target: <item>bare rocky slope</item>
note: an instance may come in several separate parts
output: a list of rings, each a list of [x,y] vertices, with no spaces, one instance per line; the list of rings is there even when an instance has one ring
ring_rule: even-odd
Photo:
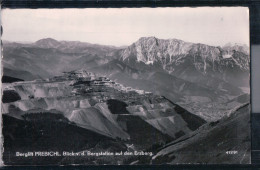
[[[152,152],[154,147],[158,145],[163,145],[195,130],[207,122],[203,119],[187,111],[164,97],[140,90],[130,89],[130,87],[125,87],[104,77],[88,76],[92,74],[84,71],[69,72],[62,76],[44,80],[17,82],[5,84],[3,99],[3,119],[5,127],[3,131],[5,141],[4,162],[9,165],[15,162],[9,162],[8,157],[14,157],[14,150],[19,148],[26,141],[28,143],[21,148],[23,151],[31,149],[35,150],[44,149],[42,142],[50,143],[52,148],[61,151],[65,149],[70,150],[81,151],[88,150],[97,151],[106,149],[103,145],[107,146],[106,142],[112,142],[122,148],[122,151],[127,151],[127,146],[131,145],[130,151],[148,151]],[[69,132],[73,130],[88,134],[93,139],[89,142],[94,144],[92,145],[80,143],[78,147],[74,148],[74,140],[69,141],[63,136],[58,135],[59,130],[51,132],[50,127],[57,129],[64,128]],[[27,164],[21,159],[15,158],[16,163]],[[56,142],[52,142],[49,140],[59,140],[61,144],[56,146]],[[68,140],[73,137],[74,134],[68,134]],[[60,141],[55,135],[60,136],[64,141]],[[75,136],[84,141],[84,136],[81,137]],[[118,150],[110,148],[113,153]],[[93,145],[102,145],[96,148]],[[44,163],[40,161],[39,164]],[[67,146],[71,144],[71,147]]]
[[[4,43],[3,54],[4,75],[2,79],[3,85],[2,111],[3,115],[3,130],[5,151],[3,156],[5,164],[41,164],[45,163],[56,164],[139,164],[214,163],[222,162],[231,163],[249,163],[249,123],[250,113],[248,104],[250,99],[249,88],[249,50],[247,46],[236,44],[228,44],[223,47],[217,47],[171,39],[165,40],[154,37],[144,37],[127,47],[120,48],[79,42],[59,41],[49,38],[40,40],[34,43],[25,44],[8,42]],[[65,156],[34,160],[30,157],[24,159],[14,156],[16,151],[46,150],[48,143],[52,149],[61,152],[65,150],[78,152],[127,151],[145,151],[148,155],[117,157],[69,157]],[[237,154],[232,157],[224,151],[237,150]],[[192,152],[198,156],[186,155]]]
[[[248,114],[250,107],[249,103],[242,106],[230,114],[229,117],[225,117],[218,121],[207,124],[203,126],[198,130],[190,135],[184,136],[176,141],[175,141],[158,150],[160,150],[151,160],[152,163],[160,162],[163,160],[171,164],[180,163],[178,162],[187,163],[196,163],[217,164],[219,163],[224,164],[228,164],[232,162],[236,164],[249,164],[250,162],[251,147],[250,124],[250,118]],[[196,151],[191,154],[194,149]]]

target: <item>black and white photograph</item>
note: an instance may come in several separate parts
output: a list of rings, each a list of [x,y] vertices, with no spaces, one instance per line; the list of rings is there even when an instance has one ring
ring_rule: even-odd
[[[2,157],[4,165],[140,165],[213,164],[251,164],[250,103],[250,68],[249,11],[247,7],[159,7],[155,8],[97,8],[31,9],[10,9],[6,8],[1,10],[2,39],[2,101],[1,105],[2,119]]]

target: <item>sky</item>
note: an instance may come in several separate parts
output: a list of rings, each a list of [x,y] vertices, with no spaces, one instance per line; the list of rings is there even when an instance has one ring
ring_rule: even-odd
[[[229,42],[234,43],[249,44],[249,10],[245,7],[201,7],[197,8],[97,8],[75,9],[3,9],[1,12],[1,20],[3,28],[2,40],[21,42],[34,42],[43,38],[53,38],[57,40],[78,41],[107,45],[122,46],[129,45],[136,41],[141,37],[154,36],[158,38],[165,39],[175,38],[190,42],[207,44],[214,46],[222,46]]]

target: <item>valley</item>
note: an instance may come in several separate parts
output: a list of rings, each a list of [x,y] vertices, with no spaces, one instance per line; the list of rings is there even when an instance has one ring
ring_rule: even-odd
[[[79,42],[59,41],[49,38],[40,40],[34,43],[26,44],[7,42],[4,46],[2,88],[3,92],[2,103],[4,146],[5,150],[3,156],[5,164],[52,164],[140,164],[213,163],[228,161],[225,163],[246,163],[250,161],[248,152],[250,148],[250,132],[246,130],[250,128],[250,95],[242,90],[249,87],[249,55],[245,46],[234,46],[228,45],[222,48],[187,42],[175,39],[164,40],[153,37],[144,37],[127,47],[120,47],[106,46]],[[35,151],[84,152],[134,152],[138,153],[147,152],[153,154],[133,156],[129,155],[125,156],[74,157],[69,156],[53,157],[38,159],[15,157],[15,151],[26,152]],[[224,152],[233,149],[239,150],[237,157],[231,157]],[[188,154],[199,154],[195,159]]]

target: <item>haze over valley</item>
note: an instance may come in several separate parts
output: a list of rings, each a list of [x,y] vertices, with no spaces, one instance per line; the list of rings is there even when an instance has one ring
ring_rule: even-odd
[[[39,160],[39,165],[46,162],[64,164],[78,163],[89,164],[123,164],[208,163],[249,163],[250,159],[249,106],[250,96],[249,91],[250,69],[249,46],[241,44],[227,44],[221,47],[189,42],[177,39],[161,39],[154,37],[141,37],[130,45],[119,47],[94,44],[77,41],[60,41],[50,38],[41,39],[33,43],[3,42],[3,101],[2,105],[5,143],[4,161],[8,164],[17,163],[26,164],[23,159],[16,158],[13,162],[8,160],[9,156],[24,143],[28,143],[21,148],[24,152],[31,146],[36,150],[48,150],[43,143],[48,143],[48,148],[54,148],[61,151],[65,149],[77,151],[142,151],[153,152],[152,156],[116,158],[116,162],[113,158],[100,157],[95,160],[88,158],[82,159],[62,157],[53,159]],[[188,151],[193,151],[195,147],[199,148],[196,152],[203,156],[195,158],[191,156],[186,156]],[[232,157],[226,154],[226,150],[239,150],[239,154]],[[58,142],[63,144],[57,146]]]

